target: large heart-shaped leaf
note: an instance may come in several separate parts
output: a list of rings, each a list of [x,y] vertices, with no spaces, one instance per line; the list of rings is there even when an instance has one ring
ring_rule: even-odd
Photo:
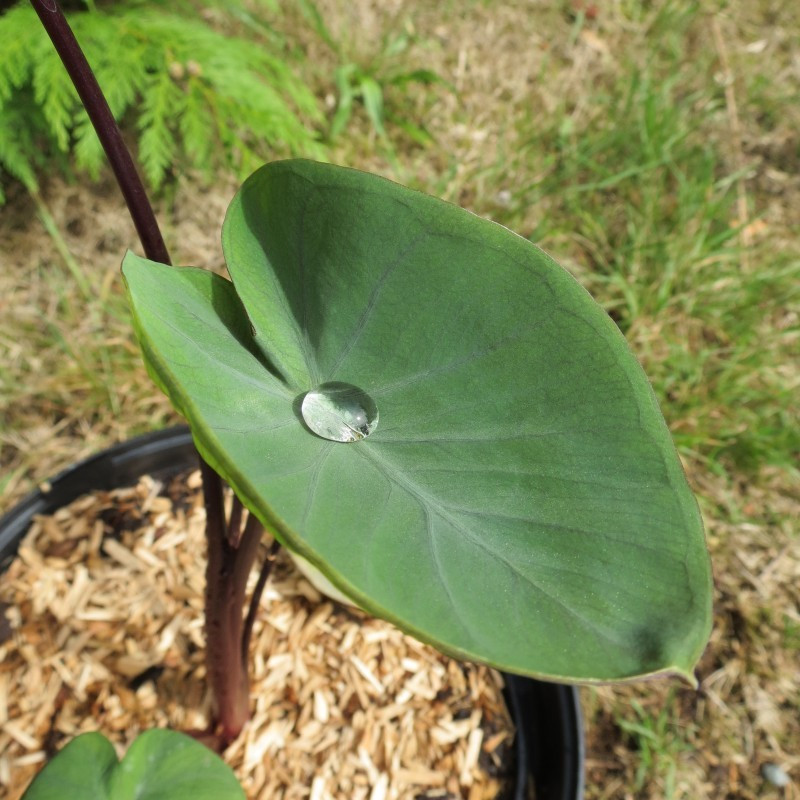
[[[151,730],[137,737],[120,763],[111,743],[99,733],[82,734],[66,745],[36,777],[24,795],[22,800],[244,800],[245,796],[232,771],[215,753],[186,735],[166,730]]]
[[[306,558],[358,604],[456,656],[488,662],[505,670],[568,681],[621,679],[661,671],[688,674],[709,636],[710,570],[699,513],[649,384],[615,325],[571,276],[534,245],[507,230],[449,204],[358,171],[301,161],[268,164],[248,179],[230,207],[223,233],[223,248],[234,284],[202,270],[165,268],[129,254],[123,264],[138,333],[151,373],[191,424],[200,452],[286,545]],[[365,440],[341,444],[315,436],[304,424],[300,408],[304,394],[325,382],[354,384],[373,398],[380,414],[377,427]]]

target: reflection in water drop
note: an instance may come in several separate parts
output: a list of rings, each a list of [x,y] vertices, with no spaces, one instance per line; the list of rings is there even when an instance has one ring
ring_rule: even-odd
[[[378,411],[375,402],[364,392],[354,385],[340,382],[328,382],[307,393],[303,399],[301,409],[303,419],[310,430],[321,437],[330,440],[340,442],[353,442],[363,439],[373,432],[378,422]]]

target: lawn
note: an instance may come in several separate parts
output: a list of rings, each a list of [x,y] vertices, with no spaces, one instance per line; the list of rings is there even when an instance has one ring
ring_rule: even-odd
[[[315,4],[266,5],[223,25],[243,36],[262,36],[265,19],[291,67],[318,99],[319,115],[306,117],[317,137],[308,148],[336,163],[367,169],[465,206],[522,234],[546,249],[587,287],[624,332],[652,382],[703,513],[715,574],[715,622],[711,642],[699,665],[700,691],[669,681],[582,690],[588,735],[587,798],[775,798],[795,796],[800,785],[800,482],[800,77],[797,60],[800,6],[778,0],[733,3],[669,0],[457,2],[320,0]],[[38,193],[3,177],[6,203],[0,211],[0,510],[66,465],[114,441],[178,421],[141,366],[118,276],[121,256],[138,242],[110,175],[64,177],[56,168],[40,170]],[[167,169],[156,209],[175,263],[223,269],[218,231],[235,186],[237,164],[221,160],[212,171]],[[775,786],[776,766],[794,781],[787,790]],[[284,157],[292,149],[278,141],[266,157]]]

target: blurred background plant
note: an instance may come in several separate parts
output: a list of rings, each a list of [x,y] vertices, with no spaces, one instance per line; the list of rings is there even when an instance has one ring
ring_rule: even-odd
[[[222,168],[244,177],[267,159],[295,154],[324,160],[327,144],[342,136],[361,107],[387,151],[398,134],[421,146],[433,140],[409,98],[408,86],[447,85],[431,68],[407,68],[407,54],[416,37],[408,21],[399,31],[385,32],[377,46],[366,52],[352,44],[359,37],[334,36],[313,0],[281,5],[277,0],[208,0],[202,3],[191,0],[125,0],[115,3],[91,0],[73,0],[63,6],[116,117],[135,143],[137,158],[151,189],[157,190],[179,169],[191,169],[209,179]],[[74,89],[44,31],[27,2],[17,2],[0,15],[0,203],[4,202],[9,179],[15,179],[35,193],[42,173],[57,170],[66,176],[85,171],[95,180],[105,163],[102,150]],[[323,74],[307,63],[303,49],[279,30],[287,18],[306,27],[330,53]],[[328,107],[328,117],[323,111],[320,92]]]
[[[409,16],[398,27],[383,32],[378,43],[370,42],[372,52],[363,52],[363,39],[357,36],[337,37],[332,34],[319,7],[311,0],[298,0],[298,7],[310,27],[329,48],[337,63],[333,73],[337,96],[329,96],[329,104],[334,110],[327,136],[333,142],[344,132],[351,120],[356,103],[360,103],[375,132],[388,144],[387,123],[402,131],[413,144],[427,145],[433,142],[433,138],[411,103],[405,88],[413,84],[424,87],[439,85],[452,90],[452,86],[433,70],[426,68],[408,69],[408,49],[419,40]]]
[[[151,187],[158,189],[172,170],[189,167],[210,177],[219,168],[231,168],[243,176],[275,153],[323,156],[318,134],[324,120],[317,98],[292,67],[298,56],[267,23],[248,12],[240,0],[214,0],[204,3],[129,0],[117,3],[87,2],[74,4],[69,19],[117,119],[136,134],[138,160]],[[0,202],[9,176],[18,179],[30,190],[36,189],[40,172],[58,169],[69,175],[76,167],[96,178],[105,161],[102,150],[70,80],[31,7],[20,2],[0,16],[0,170]]]

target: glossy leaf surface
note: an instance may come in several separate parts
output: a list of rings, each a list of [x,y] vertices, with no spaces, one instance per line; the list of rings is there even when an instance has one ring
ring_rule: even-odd
[[[151,730],[137,737],[120,763],[111,743],[99,733],[82,734],[67,744],[37,776],[23,796],[23,800],[62,800],[66,798],[100,800],[244,800],[245,796],[232,771],[217,755],[190,737],[173,731]]]
[[[161,267],[129,254],[123,264],[138,333],[151,373],[191,424],[200,451],[283,542],[309,560],[356,603],[453,655],[483,661],[510,671],[569,681],[615,680],[661,671],[687,674],[705,645],[710,625],[710,570],[699,513],[649,384],[616,326],[570,275],[531,243],[462,209],[364,173],[308,161],[270,163],[248,179],[231,205],[223,232],[223,250],[235,285],[206,271]],[[350,443],[328,442],[307,430],[299,410],[305,393],[328,381],[353,384],[375,400],[381,421],[368,438]]]

